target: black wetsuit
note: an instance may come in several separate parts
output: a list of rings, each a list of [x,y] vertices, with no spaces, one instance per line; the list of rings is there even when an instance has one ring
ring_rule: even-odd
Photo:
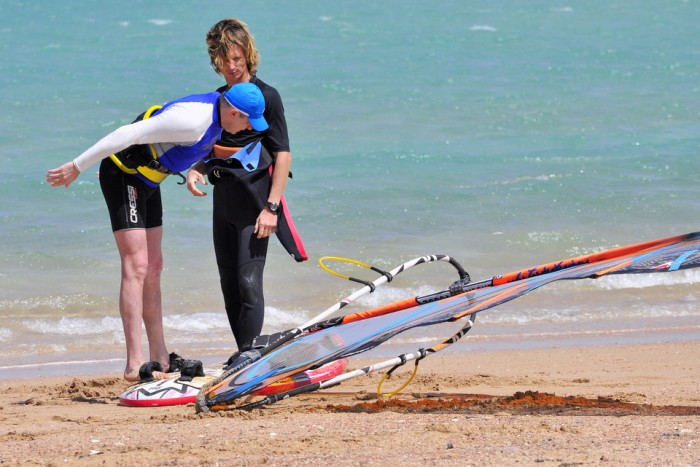
[[[262,209],[257,198],[245,184],[232,177],[217,179],[213,192],[213,239],[226,311],[230,325],[239,349],[246,349],[262,331],[264,314],[263,272],[265,264],[269,238],[258,239],[254,233],[255,223]],[[255,76],[249,81],[260,87],[266,102],[264,116],[270,127],[266,132],[259,133],[250,129],[233,135],[225,131],[217,144],[230,147],[242,147],[255,140],[260,140],[270,154],[290,151],[287,128],[282,101],[278,92]],[[271,182],[266,181],[262,189],[269,193]],[[223,92],[226,86],[217,90]]]

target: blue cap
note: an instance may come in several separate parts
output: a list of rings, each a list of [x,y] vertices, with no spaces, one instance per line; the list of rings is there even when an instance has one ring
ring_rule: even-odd
[[[228,103],[240,111],[248,117],[254,130],[261,132],[266,130],[270,127],[263,116],[265,108],[265,100],[259,88],[255,85],[248,82],[244,82],[233,86],[223,94]]]

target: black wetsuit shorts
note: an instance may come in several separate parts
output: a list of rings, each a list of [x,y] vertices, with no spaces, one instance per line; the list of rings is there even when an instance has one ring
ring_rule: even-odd
[[[113,232],[129,229],[148,229],[162,226],[162,204],[160,187],[150,187],[137,176],[128,174],[119,169],[109,157],[101,162],[99,176],[101,188],[108,208]]]

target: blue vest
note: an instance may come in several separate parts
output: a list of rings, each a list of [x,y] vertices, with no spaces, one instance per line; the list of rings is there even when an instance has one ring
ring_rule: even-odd
[[[211,104],[213,114],[212,123],[201,138],[192,145],[176,145],[169,149],[158,157],[158,162],[167,169],[173,172],[180,172],[189,169],[192,165],[208,155],[211,151],[215,143],[220,139],[222,131],[220,119],[220,114],[218,109],[220,93],[216,92],[191,95],[165,104],[162,108],[155,112],[154,115],[158,115],[174,104],[184,102],[195,102]],[[149,185],[154,187],[159,184],[138,173],[137,175]]]

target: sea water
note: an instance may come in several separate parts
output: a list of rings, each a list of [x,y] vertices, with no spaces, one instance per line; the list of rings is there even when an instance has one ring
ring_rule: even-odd
[[[699,230],[700,52],[697,41],[700,3],[680,0],[481,1],[225,2],[7,0],[0,3],[0,154],[2,239],[0,253],[0,378],[122,370],[124,361],[124,340],[118,311],[119,261],[94,166],[66,190],[45,184],[46,171],[70,160],[104,135],[131,120],[150,105],[217,88],[224,82],[210,68],[204,38],[208,28],[224,17],[241,17],[251,28],[263,59],[258,76],[277,88],[283,97],[294,159],[286,196],[310,259],[297,265],[273,238],[265,274],[266,333],[299,326],[360,286],[323,272],[316,262],[323,255],[349,257],[387,270],[423,254],[446,254],[456,258],[475,279],[626,244]],[[455,351],[700,339],[700,272],[686,272],[558,282],[480,314],[471,333]],[[211,197],[195,198],[173,178],[163,183],[165,269],[163,275],[164,323],[169,348],[189,358],[224,360],[235,348],[223,308],[211,238]],[[415,267],[350,308],[346,312],[447,288],[458,275],[445,263]],[[459,330],[460,322],[407,332],[374,351],[385,355],[431,345]],[[344,268],[345,273],[372,279],[362,268]]]

